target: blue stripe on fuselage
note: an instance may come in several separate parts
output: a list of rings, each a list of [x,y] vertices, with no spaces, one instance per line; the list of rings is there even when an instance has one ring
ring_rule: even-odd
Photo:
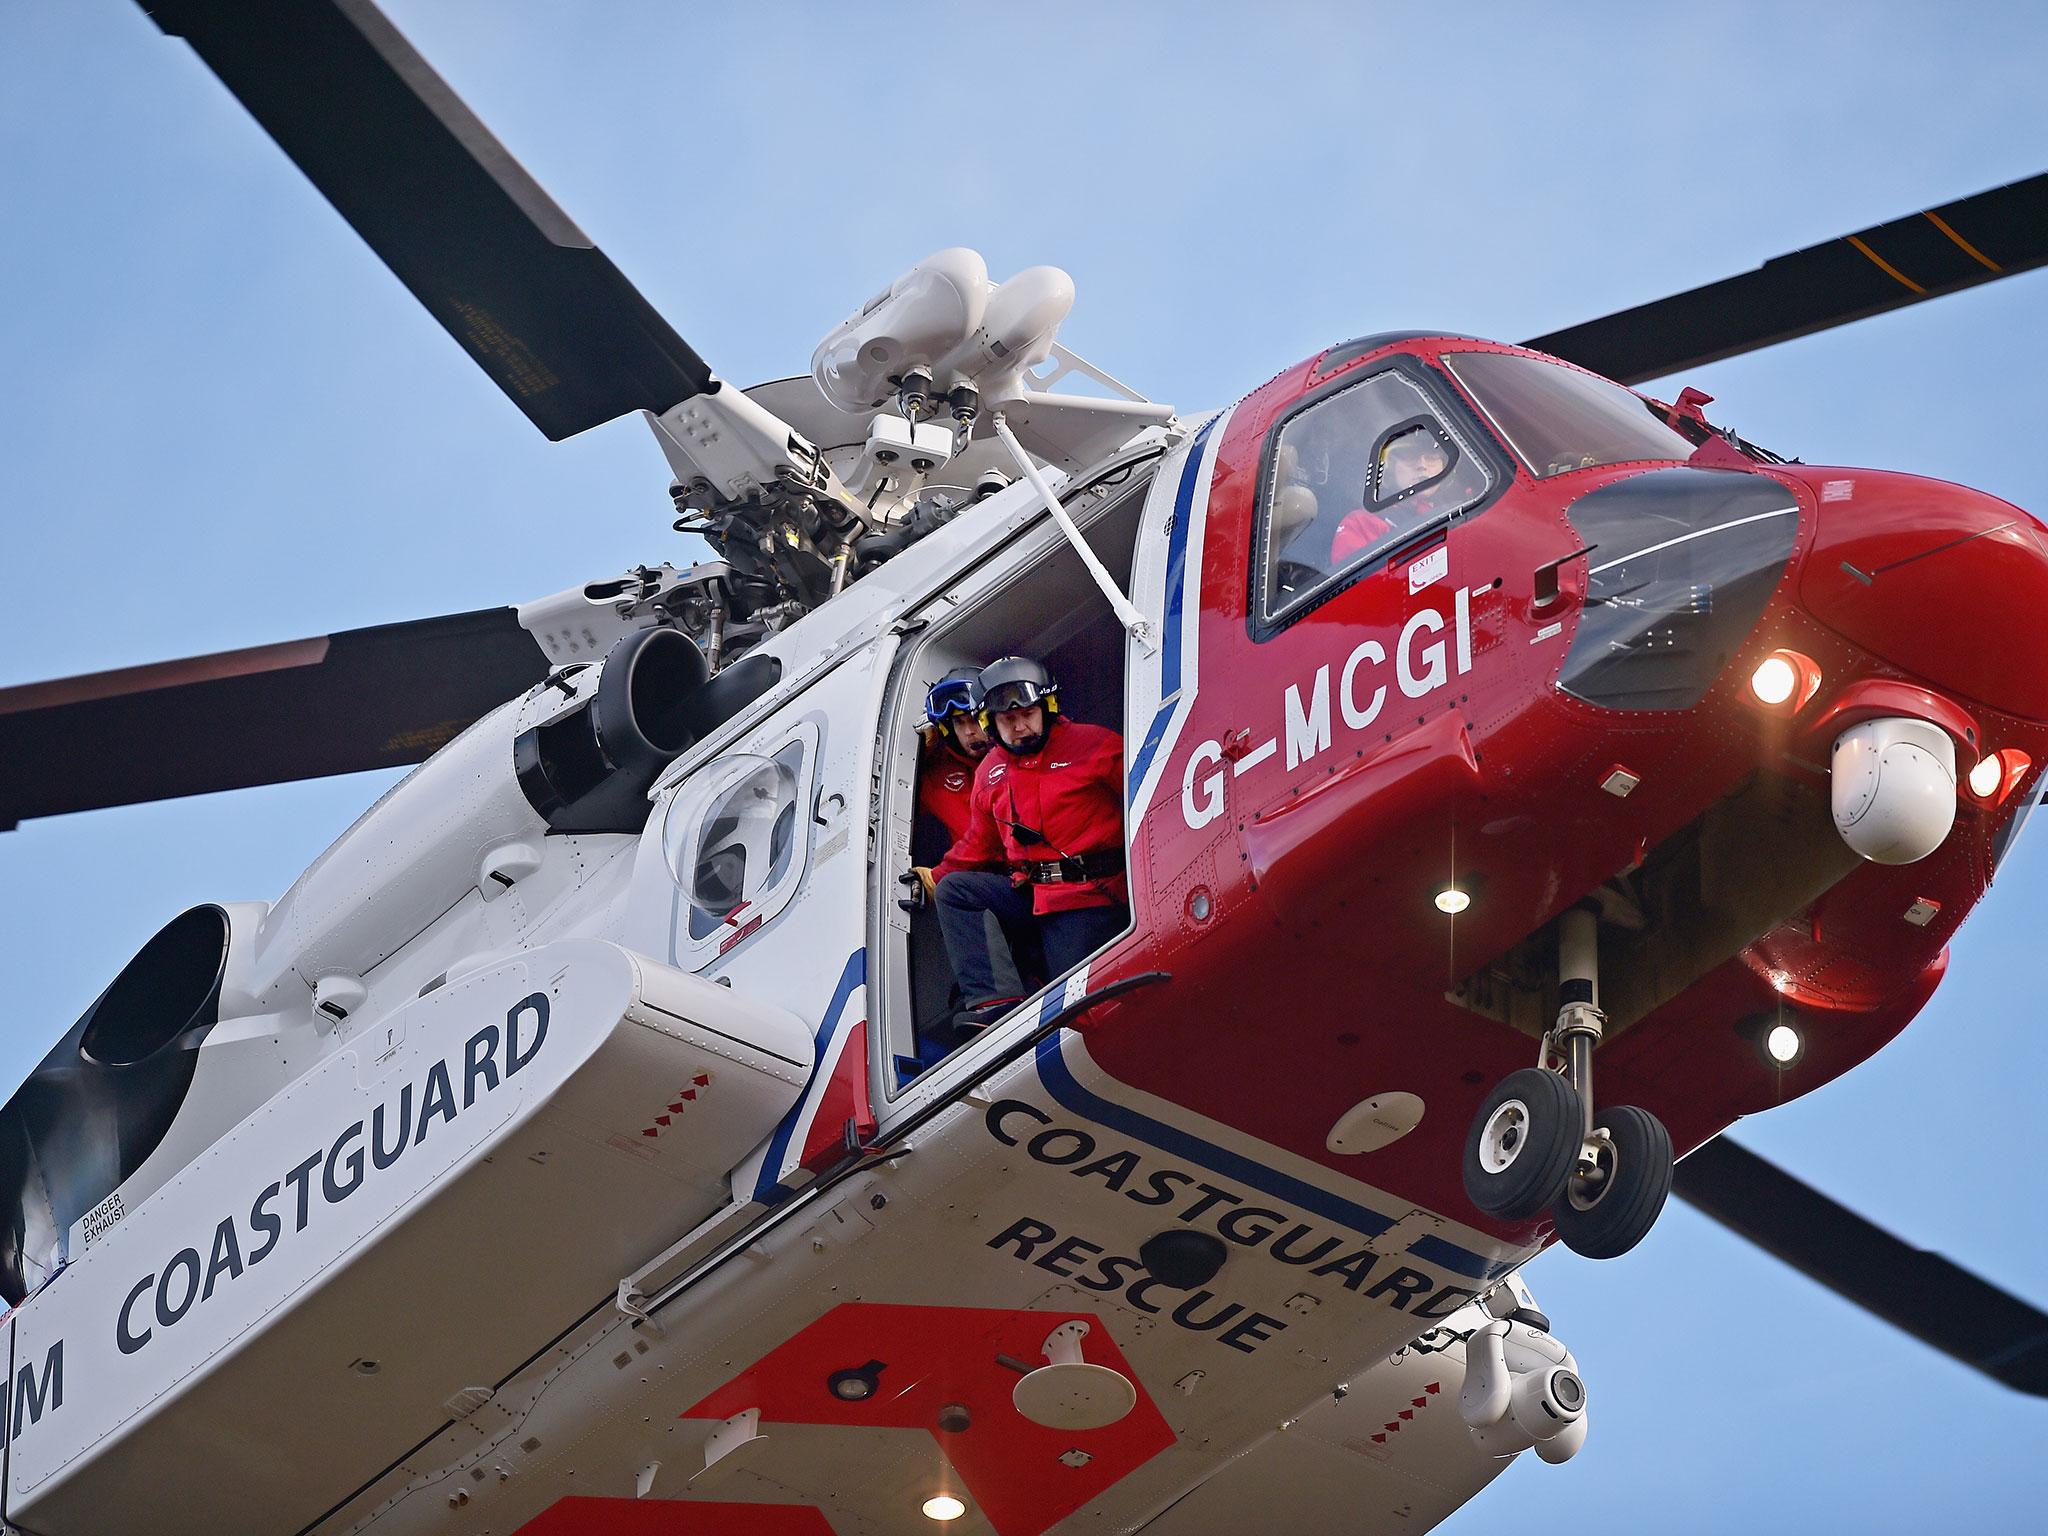
[[[798,1101],[778,1125],[761,1166],[753,1198],[764,1204],[777,1204],[794,1193],[779,1182],[781,1166],[799,1120],[812,1093],[823,1094],[830,1085],[822,1079],[827,1054],[841,1026],[848,1001],[854,988],[865,980],[866,957],[865,948],[852,952],[839,978],[816,1037],[813,1078]]]
[[[1182,635],[1186,612],[1185,580],[1192,503],[1199,483],[1207,438],[1216,423],[1214,418],[1198,432],[1190,448],[1175,498],[1164,586],[1164,617],[1162,629],[1160,706],[1134,758],[1127,786],[1127,804],[1133,801],[1180,701]]]
[[[1074,1113],[1325,1218],[1372,1239],[1396,1224],[1392,1218],[1118,1103],[1102,1098],[1081,1085],[1064,1059],[1059,1034],[1041,1042],[1036,1056],[1040,1079],[1055,1100]],[[1510,1263],[1489,1260],[1432,1234],[1416,1240],[1408,1251],[1451,1272],[1487,1282],[1513,1267]]]

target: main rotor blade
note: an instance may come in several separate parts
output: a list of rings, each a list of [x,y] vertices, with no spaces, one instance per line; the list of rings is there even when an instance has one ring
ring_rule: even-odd
[[[1523,345],[1572,361],[1623,383],[1640,383],[2048,264],[2048,172],[1772,259],[1753,271],[1532,339]]]
[[[0,690],[0,831],[26,818],[420,762],[477,718],[547,676],[550,663],[509,607],[412,622]]]
[[[1675,1192],[1744,1238],[1905,1332],[2020,1392],[2048,1398],[2048,1314],[1934,1253],[1916,1249],[1722,1135],[1704,1144],[1677,1163]]]
[[[183,37],[367,243],[548,438],[560,439],[639,408],[660,411],[711,387],[708,366],[526,172],[368,0],[138,0],[166,34]]]

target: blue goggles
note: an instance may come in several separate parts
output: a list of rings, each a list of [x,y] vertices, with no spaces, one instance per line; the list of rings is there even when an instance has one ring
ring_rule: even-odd
[[[934,725],[943,725],[952,714],[977,714],[981,705],[981,692],[978,682],[972,679],[961,678],[943,680],[929,688],[925,705],[927,720]]]

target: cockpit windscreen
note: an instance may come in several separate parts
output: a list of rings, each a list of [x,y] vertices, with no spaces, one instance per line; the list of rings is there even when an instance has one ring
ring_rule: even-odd
[[[1663,420],[1654,405],[1634,392],[1596,376],[1536,358],[1507,353],[1465,352],[1443,355],[1442,362],[1469,393],[1511,449],[1538,479],[1579,469],[1642,460],[1686,461],[1695,452],[1695,444]]]

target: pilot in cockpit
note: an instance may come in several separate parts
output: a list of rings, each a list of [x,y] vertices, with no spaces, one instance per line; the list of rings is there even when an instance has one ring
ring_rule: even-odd
[[[1461,455],[1433,417],[1422,413],[1387,421],[1392,412],[1367,398],[1371,383],[1313,406],[1287,425],[1275,452],[1267,540],[1266,613],[1277,614],[1376,550],[1387,548],[1471,501],[1486,485],[1484,470],[1475,459]]]
[[[1426,426],[1417,425],[1388,439],[1381,449],[1375,485],[1369,489],[1373,503],[1385,511],[1377,511],[1362,507],[1347,514],[1339,524],[1331,542],[1329,562],[1333,570],[1377,542],[1396,527],[1396,518],[1418,524],[1436,512],[1439,500],[1448,506],[1451,496],[1446,476],[1452,459],[1444,442]]]

